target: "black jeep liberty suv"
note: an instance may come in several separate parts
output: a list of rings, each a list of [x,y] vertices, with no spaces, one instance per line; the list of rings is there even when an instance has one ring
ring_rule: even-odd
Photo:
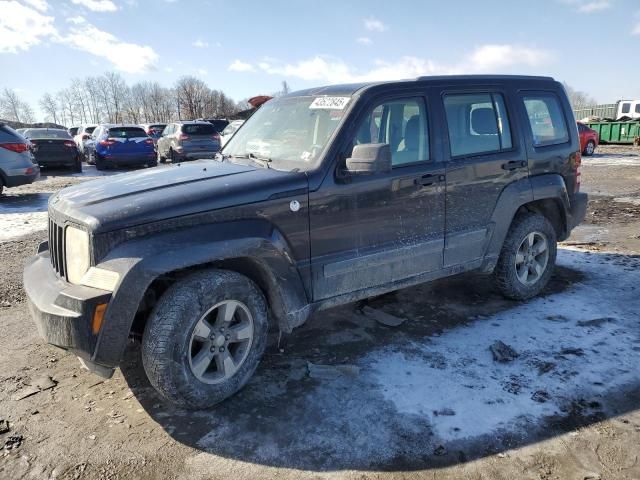
[[[542,291],[553,272],[557,246],[585,216],[587,196],[579,192],[581,156],[576,124],[564,87],[551,78],[515,76],[442,76],[395,82],[332,86],[296,92],[267,102],[240,128],[216,159],[145,170],[80,184],[60,191],[49,202],[49,238],[25,267],[24,280],[31,313],[45,341],[76,353],[88,369],[107,377],[121,361],[129,336],[142,337],[142,361],[150,381],[162,395],[179,405],[191,408],[208,408],[238,391],[255,371],[266,344],[268,319],[286,333],[305,322],[314,311],[474,269],[493,274],[498,289],[511,299],[526,300]]]

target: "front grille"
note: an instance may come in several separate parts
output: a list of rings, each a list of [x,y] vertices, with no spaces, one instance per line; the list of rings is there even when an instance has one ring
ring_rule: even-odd
[[[57,225],[53,220],[49,219],[49,245],[50,259],[53,267],[57,274],[64,278],[66,273],[64,235],[64,227]]]

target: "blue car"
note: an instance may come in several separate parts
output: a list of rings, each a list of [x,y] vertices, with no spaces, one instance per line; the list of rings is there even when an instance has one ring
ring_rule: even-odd
[[[87,159],[88,163],[95,164],[98,170],[103,170],[109,167],[122,166],[134,166],[145,165],[151,167],[157,165],[156,156],[153,139],[148,136],[144,129],[137,125],[100,125],[94,130],[91,141],[86,146],[88,154]]]

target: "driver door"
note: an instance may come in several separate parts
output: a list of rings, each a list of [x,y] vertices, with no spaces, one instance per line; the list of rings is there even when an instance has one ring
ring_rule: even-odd
[[[337,175],[328,175],[319,190],[310,194],[310,225],[312,269],[314,301],[366,289],[387,286],[391,289],[394,282],[441,269],[443,262],[445,215],[445,167],[431,148],[428,105],[421,91],[413,96],[383,98],[373,101],[362,118],[356,121],[357,127],[350,144],[383,143],[389,144],[392,155],[392,170],[388,172],[371,175],[340,175],[343,165],[338,165]]]

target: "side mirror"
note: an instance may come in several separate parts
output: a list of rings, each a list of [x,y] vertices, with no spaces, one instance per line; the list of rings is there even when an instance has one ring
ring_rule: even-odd
[[[392,163],[391,151],[389,144],[362,144],[354,146],[352,156],[346,159],[346,167],[347,171],[353,174],[368,175],[380,173],[386,173],[391,171]]]

